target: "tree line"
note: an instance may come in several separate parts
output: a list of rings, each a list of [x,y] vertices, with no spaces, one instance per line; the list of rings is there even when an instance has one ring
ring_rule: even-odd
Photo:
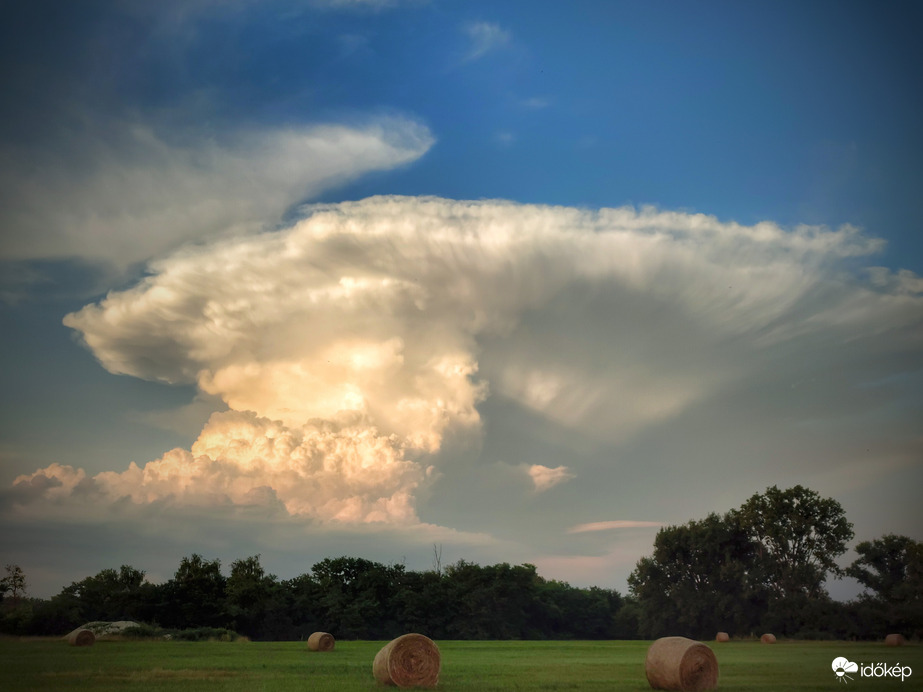
[[[147,583],[144,572],[127,565],[73,583],[49,600],[4,597],[2,627],[7,634],[58,635],[91,621],[132,620],[168,629],[201,628],[226,628],[256,640],[302,640],[315,631],[326,631],[341,639],[389,639],[409,631],[426,632],[430,637],[446,639],[617,639],[634,637],[634,623],[623,624],[618,616],[624,601],[616,591],[598,588],[580,588],[539,576],[533,564],[480,566],[463,560],[439,570],[410,571],[400,564],[387,565],[355,557],[326,558],[314,565],[309,572],[285,581],[265,572],[258,555],[233,561],[226,577],[219,562],[195,554],[183,558],[173,578],[162,584]]]
[[[126,564],[70,584],[50,599],[27,598],[25,575],[17,565],[8,565],[0,586],[0,630],[11,635],[59,635],[90,621],[132,620],[163,628],[225,628],[257,640],[298,640],[319,629],[342,639],[388,639],[412,630],[440,639],[649,639],[672,634],[711,639],[718,630],[742,636],[768,631],[795,638],[877,639],[894,630],[912,638],[923,636],[923,543],[892,534],[856,545],[859,558],[843,570],[836,561],[854,535],[839,503],[800,486],[783,491],[773,486],[730,512],[659,530],[652,555],[640,559],[629,579],[629,595],[598,587],[582,588],[540,576],[533,564],[483,566],[462,560],[443,568],[437,558],[431,571],[409,571],[401,564],[387,565],[355,557],[326,558],[291,580],[266,573],[257,555],[233,561],[226,576],[219,561],[193,554],[182,559],[172,579],[158,585],[145,580],[144,572]],[[825,587],[827,578],[845,575],[855,577],[867,590],[848,604],[832,600]]]

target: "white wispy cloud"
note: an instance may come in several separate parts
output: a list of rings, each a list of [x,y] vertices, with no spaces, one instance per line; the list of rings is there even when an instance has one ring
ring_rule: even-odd
[[[498,131],[494,137],[495,141],[502,147],[508,147],[515,143],[516,139],[516,135],[509,131]]]
[[[108,263],[118,268],[150,259],[184,243],[221,235],[244,233],[278,222],[288,207],[371,171],[390,169],[415,160],[426,152],[434,140],[427,127],[407,118],[387,117],[372,119],[360,126],[320,125],[226,133],[219,139],[194,133],[179,140],[169,140],[148,125],[123,121],[106,123],[104,129],[89,128],[78,137],[64,138],[60,146],[6,151],[0,170],[0,223],[5,228],[0,243],[0,258],[8,260],[71,259]]]
[[[664,524],[660,522],[629,520],[614,520],[610,521],[593,522],[576,525],[568,529],[568,533],[580,533],[602,531],[607,531],[628,528],[642,528],[659,527]]]
[[[523,107],[535,110],[541,110],[547,108],[551,105],[551,99],[544,97],[536,97],[538,96],[524,99],[520,102]]]
[[[510,33],[495,23],[480,21],[482,22],[469,22],[462,25],[462,30],[469,40],[469,49],[464,58],[468,61],[478,60],[489,53],[509,45],[512,37]]]

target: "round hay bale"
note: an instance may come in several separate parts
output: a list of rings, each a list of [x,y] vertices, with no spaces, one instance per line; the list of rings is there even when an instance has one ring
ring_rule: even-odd
[[[716,642],[729,642],[730,640],[729,634],[725,632],[718,632],[715,639]]]
[[[436,687],[440,670],[441,660],[439,649],[432,640],[422,634],[410,633],[398,637],[387,644],[376,654],[373,663],[373,675],[379,683],[403,688],[420,687]]]
[[[888,634],[885,638],[885,646],[903,646],[906,642],[904,636],[898,633]]]
[[[315,632],[310,635],[307,643],[308,649],[312,651],[327,652],[332,651],[335,647],[335,639],[331,634],[324,632]]]
[[[91,630],[87,629],[78,628],[67,635],[66,638],[69,644],[73,646],[91,646],[95,644],[96,638],[95,634]]]
[[[665,637],[657,640],[649,647],[645,662],[645,671],[649,684],[653,689],[676,690],[683,692],[698,692],[715,689],[718,683],[719,672],[717,660],[712,650],[704,644],[682,637]]]
[[[770,633],[766,633],[761,636],[760,641],[764,644],[772,644],[776,643],[776,637]]]

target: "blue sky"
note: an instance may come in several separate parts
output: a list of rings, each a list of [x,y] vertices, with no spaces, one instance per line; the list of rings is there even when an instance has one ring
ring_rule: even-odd
[[[227,561],[258,553],[279,576],[294,576],[325,556],[349,554],[426,569],[436,542],[445,545],[444,560],[533,562],[545,576],[620,589],[660,526],[731,509],[768,486],[804,484],[843,503],[861,541],[892,531],[920,538],[920,389],[923,304],[921,225],[921,9],[917,3],[537,2],[245,0],[145,3],[102,1],[10,5],[0,32],[0,150],[1,485],[2,559],[20,564],[41,596],[98,570],[128,562],[162,580],[192,551]]]

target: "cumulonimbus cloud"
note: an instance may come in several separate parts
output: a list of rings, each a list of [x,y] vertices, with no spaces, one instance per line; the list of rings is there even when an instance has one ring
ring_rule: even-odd
[[[375,197],[363,201],[306,207],[303,219],[288,229],[188,247],[153,264],[150,277],[64,318],[108,371],[171,383],[193,383],[232,409],[213,417],[191,451],[175,450],[143,467],[95,475],[91,488],[111,500],[282,504],[289,514],[327,521],[414,523],[418,493],[437,482],[443,445],[480,432],[479,404],[488,396],[504,397],[578,436],[599,436],[616,442],[674,416],[718,391],[784,360],[789,374],[842,357],[834,348],[848,342],[879,362],[881,349],[908,353],[920,348],[923,301],[912,275],[856,269],[856,261],[880,249],[880,242],[851,227],[784,229],[770,222],[746,226],[703,215],[632,208],[589,210],[488,201],[469,202],[435,198]],[[64,494],[90,482],[54,466],[18,479],[25,500]],[[579,470],[541,466],[532,477],[538,491],[579,474]]]

